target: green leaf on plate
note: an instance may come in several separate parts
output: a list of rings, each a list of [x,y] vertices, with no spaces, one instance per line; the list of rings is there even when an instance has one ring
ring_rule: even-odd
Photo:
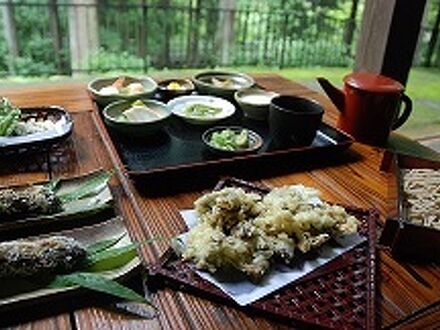
[[[100,272],[110,270],[121,267],[129,262],[137,256],[137,248],[144,244],[148,244],[154,241],[166,239],[162,237],[157,237],[140,242],[132,243],[122,247],[108,249],[118,242],[114,242],[119,238],[98,242],[87,248],[88,254],[86,270],[92,272]],[[92,246],[92,251],[90,251]]]
[[[113,174],[113,172],[104,171],[94,176],[83,183],[79,187],[74,190],[70,192],[63,193],[59,193],[58,196],[64,203],[69,202],[75,200],[79,200],[91,196],[98,194],[105,186]]]
[[[90,245],[87,248],[87,252],[88,256],[92,256],[92,255],[108,249],[117,244],[127,233],[123,233],[123,234],[117,237],[105,240],[100,241]]]
[[[87,265],[86,270],[92,272],[98,272],[110,270],[123,266],[129,262],[137,256],[136,250],[140,243],[133,243],[122,247],[104,250],[101,251],[88,256]]]
[[[78,272],[66,275],[58,275],[49,285],[50,288],[63,288],[77,285],[88,289],[104,293],[128,300],[147,304],[151,305],[151,302],[134,291],[133,290],[103,276],[98,274],[82,272]]]

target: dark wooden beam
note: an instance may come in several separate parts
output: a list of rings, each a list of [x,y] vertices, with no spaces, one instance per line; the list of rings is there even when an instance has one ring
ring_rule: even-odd
[[[360,36],[357,50],[355,70],[366,70],[383,74],[393,78],[405,84],[412,64],[415,51],[423,17],[426,0],[366,0]]]

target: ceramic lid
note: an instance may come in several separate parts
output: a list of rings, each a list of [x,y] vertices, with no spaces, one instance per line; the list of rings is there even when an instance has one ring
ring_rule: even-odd
[[[381,75],[370,72],[354,72],[344,77],[344,82],[348,85],[352,87],[357,89],[362,90],[373,92],[385,92],[396,93],[400,92],[404,90],[404,86],[397,81],[391,78]]]

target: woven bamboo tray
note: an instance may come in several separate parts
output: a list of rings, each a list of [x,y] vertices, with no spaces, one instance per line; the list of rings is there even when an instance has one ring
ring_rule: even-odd
[[[230,304],[247,312],[270,317],[287,322],[294,326],[309,325],[340,329],[375,329],[375,252],[376,230],[375,223],[379,216],[378,211],[373,209],[363,209],[345,206],[347,211],[358,218],[361,222],[360,234],[368,239],[356,247],[310,273],[302,278],[247,306],[240,307],[230,298],[218,288],[198,276],[190,264],[182,262],[170,249],[164,254],[159,263],[150,267],[150,285],[157,288],[167,286],[191,293],[223,303]],[[232,178],[228,178],[220,182],[215,189],[219,189],[228,186],[241,187],[248,191],[264,194],[269,191],[267,187]]]

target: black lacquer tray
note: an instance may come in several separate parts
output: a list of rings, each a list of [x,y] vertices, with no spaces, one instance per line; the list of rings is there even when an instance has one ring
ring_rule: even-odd
[[[205,126],[193,125],[185,122],[179,118],[173,116],[164,129],[158,134],[149,138],[135,139],[121,135],[106,127],[110,137],[117,151],[131,178],[138,180],[163,178],[164,174],[168,175],[169,180],[171,174],[173,178],[182,178],[182,174],[195,174],[208,173],[213,175],[238,174],[231,171],[231,167],[244,166],[248,168],[253,165],[260,166],[262,161],[266,163],[292,156],[306,153],[329,152],[333,153],[348,148],[353,142],[353,138],[328,124],[322,123],[312,144],[306,147],[290,146],[279,147],[274,144],[271,139],[267,122],[261,122],[245,118],[239,106],[235,103],[237,110],[233,116],[213,125]],[[202,133],[211,127],[219,125],[230,125],[246,127],[258,133],[264,140],[263,146],[256,152],[251,154],[232,156],[223,156],[213,153],[202,141]],[[161,100],[159,95],[155,95],[155,99]]]

